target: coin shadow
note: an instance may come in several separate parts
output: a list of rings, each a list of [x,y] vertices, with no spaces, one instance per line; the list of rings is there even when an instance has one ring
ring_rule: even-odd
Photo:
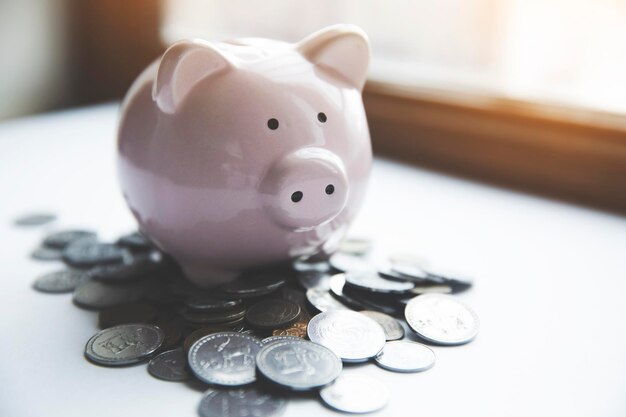
[[[195,378],[192,377],[188,380],[183,382],[183,383],[186,387],[191,389],[197,392],[202,393],[206,392],[211,386]]]

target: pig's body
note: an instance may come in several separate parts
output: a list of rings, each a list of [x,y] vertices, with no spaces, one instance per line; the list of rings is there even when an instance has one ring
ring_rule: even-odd
[[[330,253],[335,249],[363,201],[372,158],[368,129],[361,97],[364,68],[339,70],[332,65],[352,49],[357,65],[367,65],[367,45],[361,33],[353,28],[335,27],[319,33],[298,44],[261,40],[244,40],[241,44],[189,42],[172,46],[160,61],[153,64],[142,73],[131,88],[122,106],[118,147],[120,180],[124,196],[144,233],[179,262],[190,279],[203,286],[212,286],[234,278],[242,270],[321,252]]]

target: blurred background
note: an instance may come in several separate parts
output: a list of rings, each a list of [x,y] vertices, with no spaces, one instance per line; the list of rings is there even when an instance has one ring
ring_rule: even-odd
[[[181,38],[225,39],[247,35],[295,41],[330,23],[355,23],[370,35],[373,59],[364,95],[375,151],[443,171],[626,212],[626,1],[615,0],[320,0],[305,2],[286,0],[245,1],[241,0],[0,0],[0,50],[4,58],[0,67],[0,120],[53,110],[121,99],[137,74],[169,44]]]

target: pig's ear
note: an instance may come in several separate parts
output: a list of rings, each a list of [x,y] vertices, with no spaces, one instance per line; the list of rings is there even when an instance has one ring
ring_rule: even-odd
[[[351,25],[334,25],[314,33],[301,41],[296,46],[297,50],[312,63],[336,74],[355,87],[362,91],[366,78],[369,61],[369,45],[367,35],[358,27]]]
[[[174,44],[167,49],[160,60],[152,92],[152,98],[156,101],[159,108],[166,113],[174,113],[184,98],[198,82],[206,78],[226,71],[232,67],[231,63],[226,59],[222,53],[208,43],[197,40],[184,40]]]

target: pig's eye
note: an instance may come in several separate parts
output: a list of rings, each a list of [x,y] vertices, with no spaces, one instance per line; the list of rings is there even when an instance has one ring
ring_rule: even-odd
[[[324,123],[327,121],[327,117],[324,112],[319,112],[321,113],[318,113],[317,117],[319,121],[319,122]]]
[[[267,124],[268,128],[272,130],[276,130],[279,126],[279,123],[277,119],[273,118],[272,118],[268,120]]]

